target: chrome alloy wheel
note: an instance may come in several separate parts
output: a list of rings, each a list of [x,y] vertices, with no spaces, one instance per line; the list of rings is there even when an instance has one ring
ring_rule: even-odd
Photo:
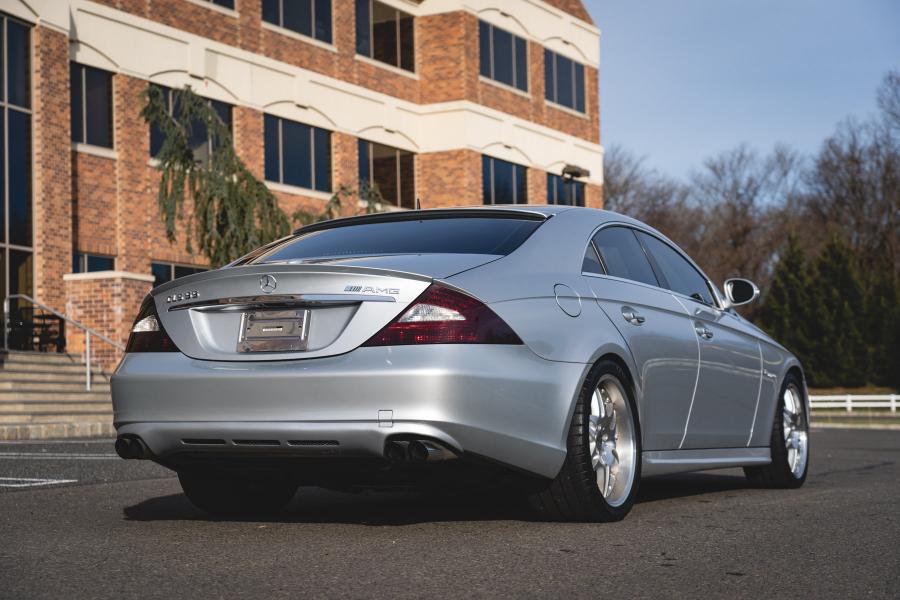
[[[804,474],[808,457],[808,426],[803,407],[803,397],[800,391],[795,385],[791,384],[785,390],[783,398],[783,427],[784,437],[787,454],[788,467],[795,478],[801,478]]]
[[[597,486],[607,503],[612,507],[620,506],[628,498],[634,481],[636,458],[635,427],[630,405],[621,383],[613,375],[604,375],[592,395],[588,428],[589,448],[592,467],[596,473]]]

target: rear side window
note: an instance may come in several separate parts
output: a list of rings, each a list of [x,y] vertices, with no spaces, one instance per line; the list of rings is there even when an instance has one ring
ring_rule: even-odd
[[[589,244],[584,256],[582,266],[582,273],[604,274],[604,271],[597,254],[594,248],[593,244]]]
[[[506,218],[436,218],[417,220],[404,220],[347,225],[301,234],[258,254],[238,264],[255,264],[303,259],[402,254],[479,254],[503,256],[509,254],[526,240],[543,221]]]
[[[631,280],[655,286],[659,284],[643,249],[631,229],[623,227],[608,227],[598,232],[593,239],[597,249],[609,275]]]
[[[637,234],[655,260],[668,284],[668,288],[673,291],[710,305],[714,304],[710,290],[706,280],[700,272],[675,250],[667,244],[656,238],[639,231]]]

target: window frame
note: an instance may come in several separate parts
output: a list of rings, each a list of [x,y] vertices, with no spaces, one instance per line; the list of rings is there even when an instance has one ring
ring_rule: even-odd
[[[284,6],[285,0],[275,0],[277,7],[277,17],[279,22],[273,22],[261,17],[263,23],[279,28],[300,36],[304,38],[330,45],[334,44],[334,18],[333,4],[332,0],[327,0],[327,4],[329,8],[329,15],[328,19],[329,25],[327,39],[320,38],[316,35],[317,29],[317,23],[316,19],[317,11],[317,0],[310,0],[310,15],[311,33],[307,34],[292,28],[288,27],[284,24]],[[261,5],[264,0],[260,0]]]
[[[586,183],[575,179],[566,180],[566,178],[551,172],[547,172],[547,203],[551,205],[567,206],[586,207]],[[568,185],[573,185],[580,191],[581,199],[581,204],[578,203],[578,194],[576,193],[576,204],[566,204],[559,202],[558,198],[551,202],[550,192],[551,186],[554,190],[554,197],[556,189],[556,179],[561,180],[564,188]]]
[[[116,262],[116,257],[114,256],[93,253],[91,252],[83,251],[77,250],[73,250],[73,264],[77,259],[78,265],[78,270],[73,270],[73,273],[80,273],[101,272],[107,270],[115,270]],[[88,269],[88,260],[93,257],[93,258],[108,259],[112,261],[112,269],[105,269],[98,271],[92,271]]]
[[[354,31],[355,39],[355,53],[378,63],[413,74],[417,74],[416,63],[417,54],[416,47],[416,19],[415,15],[401,10],[389,4],[375,0],[368,0],[368,54],[360,52],[358,34],[360,27],[358,22]],[[395,64],[375,58],[374,10],[375,2],[394,11],[397,60]],[[403,49],[400,23],[402,15],[409,17],[413,22],[411,43],[412,49],[412,68],[408,69],[402,65],[402,49]],[[355,15],[358,21],[358,3],[354,3],[354,9]]]
[[[114,100],[115,92],[115,87],[114,73],[70,60],[70,74],[72,66],[76,67],[80,82],[81,100],[81,139],[71,139],[74,143],[112,150],[115,150],[115,104]],[[109,106],[108,123],[110,142],[108,146],[88,141],[87,73],[89,69],[103,74],[109,78]]]
[[[332,131],[301,122],[288,119],[268,113],[264,113],[263,156],[263,178],[265,182],[321,193],[332,193],[333,187],[332,150],[331,152]],[[309,128],[310,146],[310,187],[306,187],[293,183],[284,182],[284,139],[283,130],[285,121]],[[269,179],[266,175],[266,147],[265,118],[275,119],[277,126],[276,136],[278,165],[278,180]],[[327,155],[327,162],[328,180],[326,189],[320,189],[316,187],[317,181],[317,153],[316,134],[317,130],[324,132],[328,135]]]
[[[150,275],[153,276],[153,265],[159,265],[167,267],[169,271],[169,278],[168,280],[157,285],[155,282],[155,275],[154,278],[154,288],[177,279],[175,276],[175,268],[189,268],[197,271],[196,273],[192,273],[191,275],[209,271],[209,267],[200,266],[183,263],[155,260],[151,260],[151,264]]]
[[[545,102],[555,107],[574,112],[584,116],[588,116],[587,87],[587,66],[583,63],[545,47],[544,50]],[[559,101],[557,69],[557,57],[561,57],[572,62],[572,71],[571,75],[572,83],[572,97],[573,105],[569,106]],[[552,98],[550,96],[550,90],[547,82],[548,56],[554,57],[551,63]],[[583,109],[578,108],[579,91],[578,84],[578,66],[581,66],[581,79],[580,96],[584,105]]]
[[[0,302],[13,293],[33,295],[36,269],[35,256],[34,173],[34,99],[33,95],[34,77],[34,25],[4,12],[0,12],[0,62],[0,159],[0,184],[2,188],[0,234]],[[12,215],[11,180],[10,112],[20,115],[27,124],[28,149],[27,156],[28,175],[22,180],[27,187],[28,245],[12,241],[13,228],[10,220]],[[11,101],[9,86],[10,73],[9,64],[9,23],[25,29],[27,37],[24,69],[27,105]],[[24,257],[24,263],[30,263],[30,271],[25,282],[25,289],[14,289],[13,282],[14,273],[13,268],[13,255]],[[19,300],[14,300],[9,302],[11,310],[18,310],[23,306]],[[6,317],[0,313],[0,326],[6,326]]]
[[[716,287],[702,269],[683,251],[679,247],[648,228],[634,224],[617,221],[612,221],[599,225],[590,234],[581,261],[589,246],[595,252],[605,272],[601,274],[581,271],[582,276],[598,278],[606,278],[664,291],[673,294],[679,298],[683,298],[707,308],[713,308],[724,312],[722,299]],[[701,276],[709,289],[714,302],[710,305],[663,286],[656,286],[639,281],[620,277],[610,274],[601,254],[594,245],[593,238],[602,230],[609,227],[624,227],[640,232],[655,238],[671,248],[691,265]],[[655,260],[639,236],[635,235],[657,279],[668,286],[667,281],[657,265]]]
[[[530,94],[529,70],[530,52],[528,40],[504,28],[495,25],[479,18],[479,75],[497,84],[511,88],[520,93]],[[494,30],[499,30],[511,36],[512,40],[511,49],[511,70],[513,82],[511,84],[501,81],[495,77]],[[525,78],[524,87],[518,87],[517,41],[523,41],[525,48]],[[481,70],[482,24],[487,27],[488,35],[488,65],[489,73],[485,74]]]
[[[417,183],[415,173],[415,169],[416,153],[362,138],[358,138],[358,150],[363,145],[367,145],[368,163],[367,167],[369,178],[365,181],[370,186],[374,184],[374,157],[373,146],[377,145],[394,151],[394,155],[396,163],[397,191],[396,203],[385,202],[390,206],[402,209],[415,209],[416,199],[416,187]],[[413,161],[412,168],[413,183],[412,196],[413,206],[409,207],[404,207],[402,203],[404,190],[403,185],[401,153],[410,155]],[[360,182],[363,181],[362,173],[358,171],[358,178]],[[358,164],[362,164],[362,157],[359,156]],[[378,192],[382,193],[380,187]]]
[[[491,183],[490,187],[491,191],[491,203],[486,203],[483,194],[482,203],[485,206],[507,206],[528,205],[528,196],[527,175],[528,167],[523,165],[488,155],[482,153],[482,178],[484,174],[484,159],[490,160],[490,165]],[[496,202],[496,191],[495,162],[500,161],[513,166],[513,202],[510,204]],[[520,202],[517,197],[518,193],[518,188],[516,176],[516,167],[521,167],[524,171],[524,186],[525,196],[524,201]],[[484,190],[484,181],[482,181],[482,190]]]

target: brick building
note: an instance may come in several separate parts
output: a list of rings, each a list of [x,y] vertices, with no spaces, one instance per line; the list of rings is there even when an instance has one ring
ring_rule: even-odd
[[[258,178],[264,179],[289,215],[299,205],[316,210],[340,184],[356,185],[361,179],[377,182],[387,201],[399,208],[430,207],[500,203],[551,203],[569,201],[600,207],[603,150],[600,144],[598,86],[599,32],[578,0],[0,0],[2,55],[2,239],[0,243],[0,295],[25,293],[121,341],[142,298],[154,284],[204,268],[203,258],[186,253],[183,231],[174,245],[167,242],[156,204],[157,174],[152,156],[159,141],[140,116],[141,94],[151,82],[166,90],[188,86],[209,100],[230,127],[238,153]],[[559,176],[565,164],[591,171],[578,182],[564,182]],[[80,351],[79,335],[70,329],[69,350]]]

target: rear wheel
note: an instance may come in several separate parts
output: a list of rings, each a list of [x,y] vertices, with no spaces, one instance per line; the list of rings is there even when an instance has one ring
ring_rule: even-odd
[[[749,482],[757,487],[774,488],[797,488],[803,485],[807,476],[809,453],[809,425],[802,380],[792,371],[785,379],[776,409],[772,428],[771,443],[771,464],[759,467],[745,467],[744,471]]]
[[[177,473],[183,490],[190,501],[198,508],[215,515],[261,514],[274,513],[284,508],[295,495],[298,485],[291,480],[274,475],[237,475],[229,473],[200,473],[187,471]]]
[[[617,521],[625,517],[634,503],[640,478],[641,460],[640,430],[632,392],[625,372],[613,361],[601,361],[590,371],[575,407],[567,441],[567,456],[560,472],[547,487],[531,495],[530,502],[540,517],[553,520],[588,521]]]

